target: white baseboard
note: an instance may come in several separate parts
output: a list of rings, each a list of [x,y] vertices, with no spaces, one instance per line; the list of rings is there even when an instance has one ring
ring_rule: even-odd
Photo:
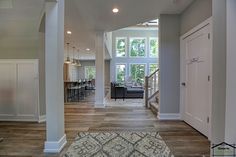
[[[181,117],[179,113],[159,113],[159,120],[181,120]]]
[[[98,108],[105,108],[105,99],[102,101],[95,101],[95,106],[93,107]]]
[[[59,141],[46,141],[45,144],[44,152],[47,153],[58,153],[63,149],[67,142],[65,133]]]
[[[14,121],[25,122],[23,121],[28,122],[36,122],[38,121],[38,117],[33,115],[31,116],[32,115],[27,115],[19,116],[11,115],[1,114],[0,117],[0,121]]]
[[[105,108],[105,105],[97,104],[95,104],[94,108]]]
[[[40,115],[39,118],[38,123],[41,123],[46,122],[46,115]]]

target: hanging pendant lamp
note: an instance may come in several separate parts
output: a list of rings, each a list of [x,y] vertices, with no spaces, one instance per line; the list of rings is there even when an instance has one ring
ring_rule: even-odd
[[[81,64],[79,60],[79,56],[78,54],[77,64],[75,65],[80,66],[81,66]],[[79,55],[79,48],[77,51]]]
[[[77,64],[76,61],[74,54],[75,53],[74,50],[75,52],[75,47],[73,47],[73,52],[72,65],[76,65]]]
[[[66,64],[70,64],[71,62],[69,55],[69,43],[67,43],[67,57],[65,62]]]

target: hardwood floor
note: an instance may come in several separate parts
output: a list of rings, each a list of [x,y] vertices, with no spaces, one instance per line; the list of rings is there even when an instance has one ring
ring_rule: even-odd
[[[139,131],[158,131],[175,156],[181,156],[185,157],[190,156],[209,156],[210,150],[210,143],[206,138],[182,121],[158,121],[149,109],[148,111],[145,107],[110,107],[102,109],[95,109],[92,104],[81,102],[83,103],[65,105],[65,126],[68,143],[60,154],[44,154],[43,152],[45,137],[45,123],[37,124],[39,123],[21,122],[0,122],[0,137],[5,138],[0,144],[0,156],[9,157],[32,157],[30,156],[39,157],[46,156],[51,157],[63,155],[68,147],[74,139],[79,131],[120,131],[124,130]]]

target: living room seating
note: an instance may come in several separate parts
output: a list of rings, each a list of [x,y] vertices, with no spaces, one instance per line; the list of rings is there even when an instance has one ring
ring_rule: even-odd
[[[121,85],[117,83],[113,82],[111,82],[111,99],[119,99],[128,98],[132,99],[136,98],[140,98],[142,99],[144,94],[144,90],[143,87],[139,86],[131,86]],[[116,87],[119,87],[119,88],[118,90]],[[121,87],[125,88],[124,89],[120,88]]]

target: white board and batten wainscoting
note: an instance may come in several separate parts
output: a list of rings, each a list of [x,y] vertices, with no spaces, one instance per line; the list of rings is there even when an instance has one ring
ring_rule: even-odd
[[[182,119],[204,135],[210,140],[211,138],[211,123],[212,93],[212,46],[212,19],[210,18],[205,21],[197,26],[187,33],[180,37],[180,43],[181,52],[180,67],[181,71],[180,86],[180,103],[181,119]]]
[[[40,121],[39,106],[39,80],[38,59],[1,59],[0,62],[0,121]]]

